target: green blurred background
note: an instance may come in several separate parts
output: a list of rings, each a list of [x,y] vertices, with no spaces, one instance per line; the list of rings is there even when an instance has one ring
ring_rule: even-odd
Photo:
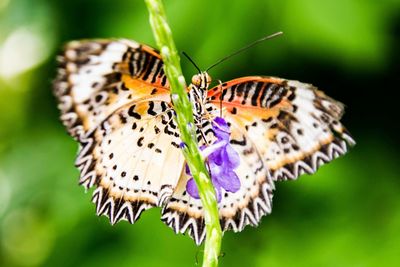
[[[200,67],[205,68],[227,54],[267,34],[283,30],[283,36],[259,45],[216,67],[210,74],[216,79],[227,80],[246,75],[272,75],[313,83],[348,106],[343,121],[359,143],[349,154],[320,169],[316,175],[303,177],[297,181],[277,183],[273,213],[264,219],[258,228],[247,227],[241,234],[225,233],[220,266],[400,266],[400,183],[398,150],[400,146],[398,138],[399,120],[394,118],[399,105],[394,93],[399,89],[400,33],[400,0],[304,0],[258,1],[166,0],[165,4],[177,46],[192,56]],[[155,46],[143,1],[125,0],[58,0],[0,0],[0,266],[194,266],[202,251],[189,237],[175,234],[159,220],[160,209],[153,209],[144,213],[135,226],[124,222],[111,227],[105,217],[96,217],[90,194],[77,185],[78,173],[73,164],[78,145],[66,133],[59,120],[55,101],[51,92],[51,82],[55,75],[55,55],[65,40],[101,37],[125,37]],[[188,79],[196,70],[184,59],[182,65]]]

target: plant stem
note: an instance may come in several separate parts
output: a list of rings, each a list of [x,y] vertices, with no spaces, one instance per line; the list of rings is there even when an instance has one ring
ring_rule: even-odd
[[[220,250],[222,237],[222,233],[219,219],[219,215],[215,191],[202,157],[199,150],[196,135],[196,128],[194,121],[192,107],[187,96],[185,80],[181,69],[179,56],[172,37],[172,33],[168,25],[163,5],[161,0],[145,0],[148,9],[150,14],[150,23],[158,46],[161,52],[161,56],[164,62],[164,69],[171,88],[171,97],[176,113],[176,119],[184,146],[183,151],[185,158],[198,188],[199,194],[203,205],[206,230],[206,236],[203,261],[203,266],[217,266]]]

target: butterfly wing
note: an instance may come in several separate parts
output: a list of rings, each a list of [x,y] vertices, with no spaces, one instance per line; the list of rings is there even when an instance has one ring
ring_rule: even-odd
[[[235,170],[240,180],[241,186],[239,191],[232,193],[223,191],[221,200],[218,204],[221,224],[223,230],[241,231],[246,225],[257,225],[262,216],[270,213],[272,206],[272,193],[274,189],[274,180],[295,179],[303,173],[313,173],[323,164],[345,153],[349,145],[353,145],[354,141],[339,121],[343,113],[343,105],[327,96],[311,85],[272,77],[243,77],[223,84],[209,90],[208,99],[212,110],[218,114],[222,105],[222,115],[230,126],[231,133],[230,140],[231,145],[240,155],[240,167]],[[179,183],[171,199],[163,209],[163,221],[176,231],[183,233],[187,231],[195,240],[198,245],[205,238],[204,220],[201,201],[189,196],[185,190],[186,184],[189,178],[186,174],[182,173]],[[206,127],[202,132],[208,132],[207,139],[213,139],[212,131]]]
[[[173,117],[173,111],[170,105],[169,87],[162,68],[162,61],[156,51],[131,41],[120,40],[118,41],[86,41],[69,43],[60,59],[60,69],[55,84],[55,93],[60,103],[62,119],[70,134],[80,142],[80,150],[75,164],[80,169],[80,182],[85,188],[96,187],[93,197],[98,215],[105,214],[110,218],[111,224],[123,219],[132,223],[138,219],[143,210],[162,204],[170,196],[178,181],[184,164],[184,159],[179,147],[180,139]]]
[[[74,41],[67,44],[62,54],[58,57],[59,65],[58,74],[54,86],[54,92],[59,101],[59,107],[61,111],[61,118],[69,133],[77,139],[94,129],[116,109],[125,104],[141,98],[150,98],[154,95],[167,94],[169,86],[163,68],[163,64],[157,52],[151,48],[128,40],[90,40],[86,41]]]
[[[227,116],[240,128],[246,130],[247,138],[254,140],[267,165],[269,172],[274,180],[295,179],[303,173],[313,173],[322,165],[347,152],[348,147],[355,144],[353,139],[340,121],[344,111],[344,105],[327,96],[321,91],[309,84],[272,77],[245,77],[231,81],[219,92],[217,87],[209,91],[210,101],[217,106],[221,97]]]
[[[184,165],[184,158],[179,146],[180,139],[173,118],[173,110],[168,107],[168,103],[163,101],[138,101],[116,111],[81,142],[83,146],[78,156],[76,163],[81,172],[80,183],[86,187],[97,186],[93,194],[93,201],[96,205],[98,215],[106,214],[112,223],[116,223],[121,219],[125,219],[132,223],[138,219],[142,211],[155,206],[161,206],[171,195],[177,183]]]
[[[272,208],[272,192],[275,187],[267,169],[266,164],[257,150],[255,144],[250,140],[243,145],[245,134],[242,129],[238,128],[231,123],[231,146],[239,153],[240,159],[240,166],[235,171],[239,178],[241,186],[239,190],[234,193],[226,191],[222,189],[221,199],[218,205],[221,226],[224,231],[231,230],[235,232],[241,231],[246,225],[250,224],[254,226],[258,225],[259,221],[262,216],[270,213]],[[191,178],[184,172],[182,172],[179,182],[170,200],[167,202],[162,211],[162,220],[177,233],[183,233],[187,232],[195,241],[197,245],[201,244],[205,237],[205,224],[203,207],[201,201],[190,196],[186,191],[186,187],[187,181]],[[212,138],[210,133],[206,138]],[[229,122],[228,116],[226,119]]]

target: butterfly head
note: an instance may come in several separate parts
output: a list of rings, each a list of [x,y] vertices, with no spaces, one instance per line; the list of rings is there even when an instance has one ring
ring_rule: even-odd
[[[200,72],[200,73],[193,76],[192,79],[192,84],[196,87],[203,90],[207,90],[212,80],[210,76],[207,72]]]
[[[207,97],[207,90],[211,82],[211,78],[208,74],[207,72],[199,72],[199,73],[193,76],[192,78],[192,82],[188,89],[190,89],[188,95],[191,102],[194,103],[193,108],[193,114],[194,112],[195,116],[203,117],[202,116],[205,110],[205,105]]]

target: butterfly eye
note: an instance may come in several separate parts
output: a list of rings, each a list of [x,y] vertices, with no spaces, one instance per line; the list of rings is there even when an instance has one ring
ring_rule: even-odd
[[[199,75],[194,75],[192,78],[192,84],[196,86],[196,87],[200,87],[201,83],[201,76]]]

